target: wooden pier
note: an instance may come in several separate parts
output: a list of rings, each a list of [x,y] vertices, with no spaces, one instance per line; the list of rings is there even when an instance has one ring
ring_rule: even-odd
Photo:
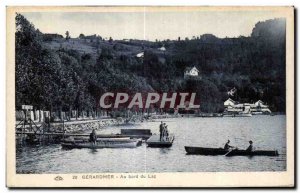
[[[89,137],[90,134],[83,134],[65,133],[58,132],[48,133],[43,133],[25,132],[16,132],[16,135],[22,135],[22,134],[26,135],[30,135],[43,136],[41,135],[48,136],[52,136],[69,137]],[[125,137],[136,138],[142,138],[146,136],[144,135],[132,135],[114,134],[98,134],[97,137],[100,138],[121,138]]]
[[[34,123],[29,121],[16,125],[16,133],[15,131],[16,137],[16,138],[29,143],[50,142],[59,142],[66,138],[70,137],[77,138],[89,138],[90,133],[82,133],[85,131],[82,131],[78,133],[67,132],[65,129],[65,125],[67,124],[71,125],[73,123],[63,123],[63,127],[61,131],[57,130],[55,131],[51,131],[46,124],[42,124],[38,125]],[[134,138],[140,138],[145,140],[149,138],[152,134],[150,130],[151,129],[121,129],[121,133],[119,134],[99,134],[98,133],[97,138],[121,138],[125,137]],[[76,125],[83,123],[84,124],[88,123],[99,122],[99,120],[89,120],[91,121],[79,122],[75,122]],[[20,125],[23,127],[19,128],[17,126],[21,126]],[[55,125],[58,126],[58,124]]]
[[[166,147],[171,147],[175,138],[173,134],[170,134],[167,138],[166,136],[161,139],[160,140],[160,135],[152,135],[146,142],[149,148],[150,147],[159,147],[157,148]]]

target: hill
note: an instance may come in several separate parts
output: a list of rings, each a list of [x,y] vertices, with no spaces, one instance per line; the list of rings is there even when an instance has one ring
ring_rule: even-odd
[[[92,110],[97,109],[100,96],[105,92],[126,92],[130,93],[141,92],[196,92],[203,112],[223,112],[223,101],[228,98],[227,91],[234,87],[237,88],[237,94],[233,99],[243,102],[250,102],[260,99],[268,103],[273,111],[285,112],[285,19],[277,19],[260,22],[255,26],[250,37],[226,38],[218,38],[211,34],[205,34],[192,39],[155,41],[155,42],[140,40],[105,40],[100,36],[95,35],[89,36],[82,35],[77,38],[63,38],[59,35],[46,35],[35,29],[33,25],[21,15],[17,14],[16,19],[17,30],[16,35],[16,108],[23,104],[33,104],[36,108],[56,110],[68,110],[72,109],[85,110]],[[185,68],[195,66],[200,72],[201,79],[184,79],[183,75]],[[137,57],[139,53],[144,53],[143,57]]]

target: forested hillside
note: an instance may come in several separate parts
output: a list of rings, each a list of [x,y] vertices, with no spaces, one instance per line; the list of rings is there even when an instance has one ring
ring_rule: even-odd
[[[260,99],[267,103],[272,111],[285,112],[285,19],[275,19],[257,23],[254,28],[250,37],[226,38],[221,39],[211,34],[198,35],[191,39],[180,37],[176,40],[153,41],[155,42],[139,40],[113,40],[113,36],[107,40],[98,35],[89,36],[82,34],[77,38],[73,38],[71,31],[67,33],[67,38],[60,35],[43,34],[21,14],[16,14],[16,108],[20,108],[21,104],[30,104],[39,109],[50,110],[61,110],[68,111],[73,109],[82,110],[92,110],[98,108],[98,102],[101,95],[105,92],[126,92],[130,93],[141,92],[178,92],[183,91],[196,92],[201,104],[201,112],[223,112],[223,101],[228,98],[227,91],[235,87],[237,92],[233,99],[242,102],[252,102]],[[199,70],[202,78],[187,80],[183,78],[184,68],[194,66]],[[140,52],[144,52],[144,57],[136,57]],[[159,50],[163,45],[167,50]]]

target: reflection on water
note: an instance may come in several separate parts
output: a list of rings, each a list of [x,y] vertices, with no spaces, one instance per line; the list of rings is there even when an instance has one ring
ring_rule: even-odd
[[[158,148],[160,149],[160,153],[165,154],[168,152],[171,147],[167,148]]]
[[[98,152],[97,149],[90,149],[90,152],[94,154]]]
[[[216,171],[220,172],[231,171],[286,171],[286,116],[279,115],[277,116],[260,116],[246,117],[202,118],[188,118],[166,119],[168,127],[175,136],[175,140],[172,147],[168,148],[147,148],[145,144],[139,147],[130,149],[74,149],[68,150],[64,149],[58,144],[27,146],[18,146],[16,151],[17,173],[81,173],[104,172],[212,172]],[[218,147],[223,147],[228,138],[231,140],[231,144],[241,149],[247,148],[249,139],[254,141],[254,147],[258,149],[279,150],[280,157],[253,156],[255,157],[241,156],[235,156],[231,157],[221,156],[186,155],[184,146]],[[129,126],[109,127],[96,132],[108,134],[115,133],[120,133],[120,129],[127,128],[136,128],[151,129],[152,133],[158,133],[159,119],[155,122],[143,122],[145,123]]]

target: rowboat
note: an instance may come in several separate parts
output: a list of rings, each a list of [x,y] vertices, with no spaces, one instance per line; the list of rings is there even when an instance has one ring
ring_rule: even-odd
[[[160,136],[155,134],[151,136],[146,142],[146,143],[148,147],[161,147],[159,148],[167,147],[171,147],[175,138],[173,134],[171,134],[167,137],[163,137],[160,141]]]
[[[90,142],[87,140],[81,140],[67,141],[63,141],[61,144],[63,148],[88,148],[92,149],[107,148],[134,148],[141,145],[142,144],[142,140],[140,139],[123,139],[117,138],[119,139],[105,138],[101,139],[96,139],[98,140],[94,143]]]
[[[186,149],[187,154],[208,155],[217,155],[236,156],[277,156],[279,155],[277,150],[261,150],[249,151],[236,149],[232,150],[226,150],[222,148],[211,148],[197,147],[185,146],[185,151]]]
[[[119,135],[128,137],[133,138],[141,138],[145,140],[146,140],[151,137],[152,134],[150,129],[121,129],[121,134]]]
[[[85,138],[81,137],[82,138],[74,137],[76,138],[71,137],[70,139],[70,137],[65,139],[61,142],[69,143],[67,142],[74,143],[72,142],[78,143],[82,143],[89,142],[89,138]],[[118,141],[123,142],[128,141],[132,138],[128,137],[119,137],[117,138],[97,138],[97,141],[107,141],[107,142],[111,141],[115,142],[113,141]]]

